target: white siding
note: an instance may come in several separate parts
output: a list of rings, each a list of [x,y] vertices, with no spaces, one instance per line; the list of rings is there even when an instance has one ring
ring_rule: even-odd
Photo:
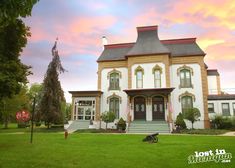
[[[204,128],[204,115],[203,98],[202,85],[201,72],[200,65],[196,64],[186,64],[186,66],[188,66],[192,68],[193,70],[193,75],[191,75],[191,80],[193,87],[194,88],[179,88],[180,84],[180,76],[177,75],[177,69],[183,66],[185,64],[176,64],[178,65],[174,65],[170,66],[170,78],[171,86],[175,88],[171,95],[171,99],[173,112],[173,120],[175,121],[178,114],[182,111],[181,106],[181,100],[179,103],[179,96],[187,91],[188,92],[193,94],[194,96],[195,94],[195,103],[193,100],[193,107],[195,107],[199,109],[201,114],[200,121],[195,122],[194,127],[197,128]],[[190,128],[191,128],[191,123],[187,121],[186,120],[187,127]]]
[[[152,69],[154,68],[156,64],[160,66],[162,68],[161,81],[161,86],[162,88],[166,87],[165,69],[165,64],[157,62],[155,63],[150,63],[140,64],[136,64],[132,65],[131,69],[132,77],[132,89],[136,89],[137,88],[136,85],[136,80],[135,69],[139,66],[140,66],[144,69],[143,80],[143,88],[155,88],[154,83],[154,74],[152,73]]]
[[[121,77],[119,80],[119,84],[120,90],[108,90],[109,86],[109,80],[107,77],[108,73],[114,69],[112,68],[105,68],[107,69],[103,69],[101,73],[101,90],[103,93],[103,94],[101,98],[101,113],[109,110],[109,105],[107,101],[107,98],[115,93],[117,95],[121,97],[121,102],[119,108],[119,118],[121,118],[122,117],[125,121],[127,117],[127,94],[122,90],[128,89],[128,72],[127,68],[115,68],[116,70],[121,72]]]
[[[233,103],[235,103],[235,100],[209,100],[208,103],[213,103],[214,105],[214,112],[216,113],[209,113],[209,118],[211,119],[215,117],[215,115],[222,115],[222,103],[229,103],[230,115],[233,116],[234,116],[233,107]]]
[[[208,82],[208,90],[209,94],[218,94],[217,81],[217,80],[216,76],[207,76]]]

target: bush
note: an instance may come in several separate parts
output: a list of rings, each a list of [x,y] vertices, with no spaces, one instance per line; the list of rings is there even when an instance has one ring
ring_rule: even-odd
[[[20,122],[19,124],[18,122],[18,128],[25,128],[30,126],[31,125],[27,122],[28,123],[24,122]]]
[[[114,121],[116,117],[115,113],[107,111],[103,113],[102,112],[101,119],[101,120],[105,122],[106,124],[106,130],[107,128],[108,123],[114,122]]]
[[[126,128],[126,121],[122,118],[120,118],[117,124],[117,129],[119,130],[123,130],[123,132]]]
[[[41,122],[37,122],[34,124],[38,127],[42,126],[41,125]]]
[[[223,116],[219,115],[220,116],[215,116],[215,117],[212,121],[211,123],[212,127],[212,128],[219,129],[235,129],[235,118],[227,118],[229,117],[223,118]]]
[[[186,129],[186,124],[183,118],[183,114],[181,113],[180,112],[177,116],[175,123],[177,129],[182,130],[182,129]]]

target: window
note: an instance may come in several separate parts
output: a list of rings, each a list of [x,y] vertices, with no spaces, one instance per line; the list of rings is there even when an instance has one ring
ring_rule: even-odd
[[[233,103],[233,114],[235,117],[235,103]]]
[[[110,97],[109,111],[114,112],[116,116],[116,118],[119,118],[119,99],[115,97],[111,98]]]
[[[215,113],[214,108],[214,103],[208,103],[208,112],[211,113]]]
[[[111,73],[110,76],[110,83],[109,90],[119,90],[119,74],[115,72],[116,73]]]
[[[161,88],[161,71],[159,70],[155,70],[154,72],[154,76],[155,88]]]
[[[180,71],[180,85],[183,89],[184,88],[192,87],[191,82],[191,74],[189,70],[185,69],[184,69]]]
[[[140,70],[139,69],[136,73],[136,87],[139,88],[143,88],[143,72]]]
[[[95,116],[95,101],[93,100],[80,100],[75,103],[75,109],[74,120],[92,120],[90,119],[94,120]]]
[[[222,112],[223,116],[230,116],[230,114],[229,103],[222,103]]]
[[[182,112],[184,115],[185,113],[188,109],[193,108],[193,106],[192,97],[190,96],[185,96],[181,98]]]

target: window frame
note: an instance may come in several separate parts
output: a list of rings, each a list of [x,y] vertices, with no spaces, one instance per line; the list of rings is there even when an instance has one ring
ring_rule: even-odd
[[[192,108],[193,108],[193,97],[191,96],[186,95],[186,96],[181,97],[181,106],[182,114],[185,115],[186,110]],[[186,105],[188,100],[187,98],[190,98],[191,100],[190,105],[191,103],[190,107],[185,108],[182,106],[185,105],[182,103],[187,102],[185,103]],[[185,99],[187,100],[184,100]]]
[[[143,71],[141,70],[137,70],[136,73],[136,88],[143,88]],[[138,73],[141,73],[141,79],[138,79]],[[141,82],[141,86],[139,86],[138,82],[139,84],[139,80]]]
[[[154,72],[154,87],[157,88],[161,88],[161,70],[159,69],[155,69]],[[159,72],[159,79],[157,79],[156,71],[157,72]],[[157,81],[159,81],[159,86],[157,86]]]
[[[116,119],[119,119],[120,105],[120,99],[116,97],[111,97],[109,100],[109,111],[113,112],[114,114],[115,112]],[[113,101],[113,110],[111,107]]]
[[[117,72],[112,72],[111,74],[110,72],[109,79],[109,90],[120,90],[120,74]],[[112,80],[113,78],[113,82]]]
[[[180,79],[180,87],[183,88],[192,88],[192,78],[191,71],[187,69],[181,69],[179,73]],[[189,78],[187,78],[187,72],[189,74]],[[182,79],[182,75],[183,73],[183,77]],[[189,81],[187,81],[188,79]],[[189,84],[187,83],[189,82]]]
[[[214,103],[208,103],[208,113],[215,113],[215,112],[214,108]],[[209,105],[212,105],[213,107],[210,107],[214,110],[212,112],[211,110],[210,112],[209,107],[210,109]]]
[[[222,115],[225,116],[231,116],[230,111],[230,104],[228,103],[221,103]],[[224,111],[225,109],[223,107],[223,105],[228,105],[228,109],[225,110],[229,110],[228,111]],[[228,115],[226,114],[224,113],[228,113]]]

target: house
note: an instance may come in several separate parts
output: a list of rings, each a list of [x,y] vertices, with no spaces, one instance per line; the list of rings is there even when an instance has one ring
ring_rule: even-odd
[[[137,32],[138,36],[136,42],[132,43],[110,44],[105,45],[103,51],[97,61],[98,65],[98,89],[94,91],[71,91],[73,108],[72,113],[73,127],[78,127],[83,128],[81,123],[87,127],[86,121],[93,120],[96,128],[100,127],[99,122],[101,113],[107,111],[113,111],[116,115],[116,121],[122,117],[129,125],[128,130],[134,132],[152,132],[157,131],[168,132],[173,129],[176,118],[180,112],[184,113],[189,108],[195,107],[199,109],[201,114],[199,121],[195,122],[194,128],[210,128],[210,124],[208,110],[208,101],[210,113],[212,109],[211,105],[213,102],[214,112],[218,104],[216,100],[221,98],[220,79],[217,70],[209,70],[204,61],[206,55],[196,42],[196,38],[171,39],[165,40],[160,40],[158,36],[158,26],[147,26],[145,27],[137,27]],[[213,96],[208,93],[214,88]],[[115,123],[111,123],[109,127],[115,127]],[[235,104],[235,96],[231,95],[232,99]],[[186,121],[187,126],[190,128],[191,124]],[[221,107],[225,107],[224,103]],[[234,103],[232,107],[234,111]]]

